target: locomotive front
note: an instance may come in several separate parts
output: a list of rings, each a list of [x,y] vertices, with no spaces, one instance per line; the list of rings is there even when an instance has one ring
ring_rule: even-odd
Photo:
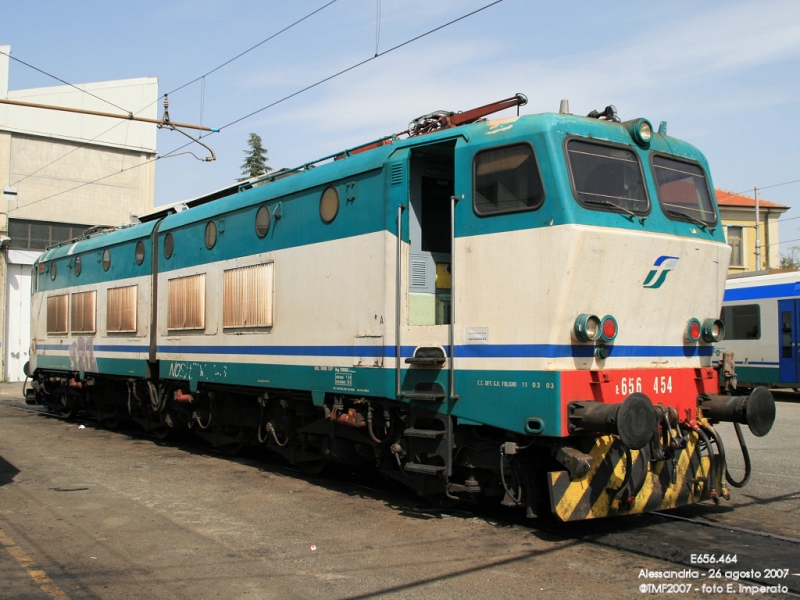
[[[529,139],[534,141],[546,196],[527,225],[521,227],[522,213],[501,232],[486,230],[468,239],[456,261],[459,271],[503,292],[492,296],[493,316],[484,329],[492,345],[479,347],[465,341],[459,402],[472,404],[465,417],[520,433],[501,446],[500,472],[507,504],[527,504],[530,511],[545,501],[561,520],[576,520],[665,509],[728,495],[728,485],[744,485],[727,474],[724,448],[713,424],[720,421],[748,424],[755,435],[766,435],[775,419],[775,407],[770,392],[760,387],[749,396],[729,397],[720,394],[720,366],[713,362],[713,346],[725,333],[719,317],[730,251],[724,239],[705,159],[694,147],[653,129],[645,118],[621,123],[611,107],[588,118],[568,115],[542,115],[530,123]],[[457,310],[467,324],[486,317],[487,303],[476,297],[484,290],[464,290]],[[507,260],[510,249],[519,260]]]

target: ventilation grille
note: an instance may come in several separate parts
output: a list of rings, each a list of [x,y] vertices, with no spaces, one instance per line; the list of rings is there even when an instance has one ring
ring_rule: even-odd
[[[410,268],[411,288],[427,288],[427,270],[426,261],[423,259],[411,259]]]
[[[136,332],[137,328],[137,285],[118,288],[111,288],[107,290],[107,332]]]
[[[394,164],[391,168],[390,181],[390,185],[394,187],[402,185],[404,180],[404,173],[403,164]]]
[[[184,277],[168,280],[168,312],[167,327],[171,330],[204,329],[205,325],[204,319],[205,315],[205,274],[200,274],[192,276]]]

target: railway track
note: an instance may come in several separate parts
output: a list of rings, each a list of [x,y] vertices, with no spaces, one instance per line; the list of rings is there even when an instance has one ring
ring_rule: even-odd
[[[447,514],[453,518],[480,518],[501,526],[518,528],[520,532],[561,542],[576,541],[666,561],[675,565],[675,569],[665,569],[666,578],[656,576],[652,571],[641,575],[641,585],[668,583],[690,586],[692,591],[712,597],[724,597],[732,594],[786,597],[800,597],[800,538],[722,524],[697,517],[697,507],[686,507],[678,513],[656,513],[573,523],[561,523],[549,518],[525,519],[515,512],[492,506],[479,506],[454,509],[439,509],[420,501],[405,488],[369,477],[351,473],[346,477],[329,477],[323,474],[308,477],[331,487],[341,488],[357,488],[363,492],[392,497],[391,504],[413,512]],[[23,405],[20,401],[1,399],[0,405],[61,420],[85,423],[91,426],[103,427],[90,418],[70,419],[49,412],[43,407]],[[285,467],[293,476],[306,477],[299,469]],[[199,447],[196,442],[181,439],[178,444]],[[127,435],[147,437],[145,432],[126,431]],[[203,446],[204,451],[217,454],[207,446]],[[283,470],[278,464],[270,466]]]

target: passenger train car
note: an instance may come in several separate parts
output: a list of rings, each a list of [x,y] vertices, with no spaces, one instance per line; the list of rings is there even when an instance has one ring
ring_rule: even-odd
[[[717,352],[731,351],[735,358],[737,385],[741,388],[751,388],[757,386],[800,388],[800,355],[798,351],[800,319],[800,271],[758,272],[728,279],[722,310],[722,319],[726,325],[725,342],[717,346]]]
[[[260,443],[311,472],[330,462],[365,464],[427,496],[446,501],[487,499],[525,508],[530,516],[549,510],[565,521],[664,509],[727,495],[724,454],[712,422],[743,421],[763,435],[775,419],[771,395],[763,389],[734,400],[721,395],[713,352],[724,328],[718,318],[730,250],[723,237],[706,160],[699,151],[642,118],[621,122],[612,106],[583,118],[567,111],[487,120],[494,111],[522,105],[526,98],[518,96],[463,113],[438,111],[414,120],[404,132],[150,215],[137,225],[95,232],[47,250],[34,267],[30,400],[67,415],[88,409],[109,425],[129,418],[156,435],[187,427],[223,449]]]

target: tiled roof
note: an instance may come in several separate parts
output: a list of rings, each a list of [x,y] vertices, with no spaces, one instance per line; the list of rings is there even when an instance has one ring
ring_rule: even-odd
[[[755,198],[719,189],[715,189],[716,198],[719,206],[723,208],[726,207],[743,207],[741,208],[750,207],[755,208]],[[783,205],[759,198],[759,207],[767,208],[788,210],[788,206]]]

